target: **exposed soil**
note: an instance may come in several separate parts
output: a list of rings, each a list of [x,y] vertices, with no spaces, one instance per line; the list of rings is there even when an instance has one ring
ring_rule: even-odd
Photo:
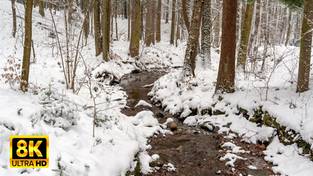
[[[173,135],[160,136],[152,138],[150,142],[152,149],[148,152],[151,154],[158,154],[160,159],[150,164],[155,168],[155,172],[148,175],[155,176],[206,176],[221,175],[225,176],[232,175],[250,175],[261,176],[274,175],[270,168],[272,168],[270,164],[264,161],[263,151],[266,147],[262,144],[254,145],[241,142],[241,138],[231,139],[227,139],[222,135],[215,132],[208,132],[202,129],[187,127],[180,122],[176,122],[178,126],[177,130],[173,132]],[[124,76],[121,82],[121,86],[124,88],[128,95],[127,107],[122,111],[127,115],[132,116],[143,110],[149,110],[153,111],[158,120],[162,123],[168,118],[172,116],[153,104],[152,108],[142,107],[135,107],[139,100],[143,100],[152,104],[148,95],[153,83],[160,77],[166,73],[157,70],[149,72],[141,72]],[[220,157],[226,153],[226,149],[220,147],[225,141],[230,141],[241,147],[245,150],[251,152],[238,155],[247,159],[245,160],[237,160],[235,163],[235,169],[227,166],[225,166],[225,161],[220,161]],[[177,171],[168,171],[166,164],[170,163],[174,165]],[[258,168],[253,170],[248,168],[249,164]]]

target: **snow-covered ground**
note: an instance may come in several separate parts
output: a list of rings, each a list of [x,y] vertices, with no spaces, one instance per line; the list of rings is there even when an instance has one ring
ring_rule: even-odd
[[[36,60],[30,67],[30,92],[24,93],[18,90],[18,78],[23,50],[23,30],[24,7],[17,3],[18,27],[17,37],[13,38],[11,34],[11,25],[12,17],[10,1],[2,0],[0,4],[0,19],[1,23],[0,28],[0,73],[1,77],[0,86],[0,107],[1,111],[0,118],[0,175],[7,176],[21,175],[57,175],[62,172],[62,175],[83,175],[102,176],[125,175],[128,170],[134,169],[136,163],[135,157],[138,153],[143,166],[143,172],[149,172],[148,162],[153,159],[145,151],[149,146],[146,141],[155,133],[164,132],[151,112],[147,111],[141,112],[131,119],[120,112],[122,108],[126,106],[127,95],[118,85],[114,86],[109,85],[108,81],[98,82],[95,76],[104,72],[110,73],[118,78],[146,64],[147,69],[168,66],[182,65],[178,54],[182,49],[171,46],[165,42],[150,48],[141,48],[142,54],[140,61],[136,61],[128,56],[128,47],[129,43],[126,39],[127,33],[127,20],[119,19],[119,34],[120,40],[112,43],[112,52],[113,60],[104,64],[101,57],[95,57],[93,36],[89,37],[86,45],[81,50],[84,61],[80,60],[77,72],[76,83],[76,93],[65,89],[64,79],[60,62],[60,55],[57,50],[55,38],[49,37],[53,27],[50,14],[47,10],[43,19],[38,13],[38,9],[34,9],[33,18],[33,38]],[[50,142],[50,163],[48,169],[15,169],[9,168],[9,136],[14,135],[34,135],[36,134],[48,135]],[[86,78],[86,71],[91,71],[92,75],[91,86],[93,95],[97,95],[96,101],[97,105],[97,115],[95,133],[93,138],[93,106]],[[54,17],[59,31],[62,45],[64,44],[64,30],[62,13],[57,12]],[[165,27],[163,33],[167,35],[169,27]],[[79,33],[79,28],[74,28],[74,32]],[[169,54],[166,49],[171,50]]]

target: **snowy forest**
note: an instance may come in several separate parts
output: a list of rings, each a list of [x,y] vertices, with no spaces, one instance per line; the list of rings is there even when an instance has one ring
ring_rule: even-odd
[[[296,176],[313,176],[313,77],[312,68],[313,0],[0,0],[0,176],[193,176],[268,176],[273,175]],[[33,139],[29,136],[48,136],[45,143],[24,142]],[[43,159],[47,156],[47,167],[41,168],[29,163]],[[23,142],[13,142],[23,135]],[[46,145],[45,150],[39,145]]]

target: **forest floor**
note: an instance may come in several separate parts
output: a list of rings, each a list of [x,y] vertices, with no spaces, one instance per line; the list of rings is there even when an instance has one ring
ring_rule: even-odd
[[[157,156],[160,158],[150,163],[153,171],[147,175],[156,176],[166,176],[170,175],[185,176],[234,175],[256,175],[260,176],[273,175],[270,164],[265,161],[263,152],[266,147],[264,144],[250,144],[243,142],[241,138],[228,139],[225,135],[217,133],[217,130],[210,131],[203,129],[194,127],[190,127],[176,120],[173,124],[177,125],[177,128],[172,126],[172,134],[165,134],[156,135],[150,139],[151,148],[148,154]],[[171,128],[170,125],[165,125],[166,121],[173,116],[168,113],[163,111],[160,107],[152,103],[148,94],[151,90],[152,84],[165,73],[161,71],[143,71],[143,72],[127,75],[122,78],[121,84],[128,96],[126,107],[122,112],[129,116],[133,116],[142,111],[147,110],[152,111],[164,128]],[[220,160],[225,154],[229,153],[229,149],[234,148],[234,146],[240,149],[239,154],[233,155],[233,166],[224,164],[232,159]],[[144,101],[150,104],[150,107],[148,104],[139,106],[137,105],[139,101]],[[224,143],[233,145],[232,146],[222,147]]]

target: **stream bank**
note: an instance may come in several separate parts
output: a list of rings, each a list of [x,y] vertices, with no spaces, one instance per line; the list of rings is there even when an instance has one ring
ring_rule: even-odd
[[[177,130],[173,131],[173,134],[165,136],[161,135],[151,138],[150,144],[153,148],[149,151],[149,155],[158,154],[161,158],[149,164],[154,168],[155,172],[148,174],[152,176],[165,176],[169,175],[186,176],[234,175],[256,175],[260,176],[273,175],[270,164],[265,161],[263,152],[266,147],[264,144],[248,144],[242,141],[240,138],[230,139],[225,138],[222,134],[218,134],[215,130],[210,131],[194,127],[189,127],[176,120]],[[172,115],[164,111],[158,106],[152,104],[148,96],[148,94],[151,90],[153,83],[165,73],[164,71],[153,70],[149,72],[147,71],[125,75],[122,79],[120,84],[124,89],[128,95],[127,106],[122,112],[129,116],[135,116],[139,111],[148,110],[152,111],[160,123],[164,123],[167,118],[172,118]],[[235,163],[235,167],[230,167],[225,165],[225,161],[220,160],[227,152],[227,148],[223,148],[222,145],[227,142],[232,142],[246,152],[239,155],[245,159],[238,159]],[[136,106],[141,99],[153,105],[151,107]],[[171,164],[175,167],[175,172],[167,167]],[[250,167],[255,165],[255,168]]]

